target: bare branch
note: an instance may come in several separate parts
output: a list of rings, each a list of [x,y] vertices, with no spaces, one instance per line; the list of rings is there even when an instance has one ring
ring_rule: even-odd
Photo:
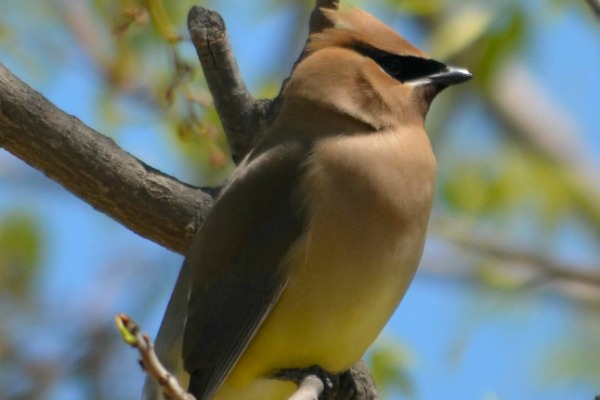
[[[165,399],[181,400],[196,400],[194,396],[183,389],[176,378],[163,366],[154,350],[154,344],[149,338],[148,334],[142,333],[138,325],[130,318],[124,314],[120,314],[115,317],[115,322],[120,333],[124,341],[131,346],[139,350],[140,358],[140,363],[148,375],[153,378],[162,389]]]
[[[223,19],[217,12],[197,6],[193,6],[188,15],[188,28],[199,58],[209,88],[214,99],[215,105],[228,140],[234,162],[239,163],[248,151],[252,148],[265,126],[264,120],[272,102],[255,100],[248,91],[242,78],[229,41]]]
[[[254,99],[248,90],[242,78],[228,38],[224,21],[217,12],[198,6],[193,6],[188,15],[188,29],[200,60],[206,81],[213,96],[216,109],[226,134],[234,162],[239,163],[250,150],[270,125],[277,113],[278,98],[271,100],[260,100]],[[312,33],[320,31],[330,25],[323,15],[320,8],[337,9],[340,0],[318,0],[311,15],[309,30]],[[304,57],[304,50],[296,63]]]
[[[313,375],[307,375],[304,379],[300,384],[297,390],[288,400],[318,400],[319,396],[323,393],[324,388],[324,384],[317,376]]]
[[[581,284],[590,285],[600,289],[600,274],[592,271],[600,271],[600,266],[577,266],[561,263],[548,257],[502,243],[496,238],[490,238],[467,227],[455,219],[438,219],[432,222],[432,227],[434,231],[458,246],[473,252],[484,254],[487,258],[491,257],[508,262],[515,266],[529,269],[544,280],[558,280]]]
[[[369,371],[365,362],[362,360],[355,364],[348,374],[345,374],[341,377],[340,384],[343,389],[341,399],[366,400],[378,400],[379,398],[375,384],[375,383]]]
[[[135,232],[168,248],[178,252],[185,252],[195,231],[204,219],[213,201],[212,197],[202,190],[185,184],[147,165],[123,150],[111,139],[86,126],[80,120],[61,111],[44,97],[20,80],[0,64],[0,146],[39,170],[100,211],[110,216]]]

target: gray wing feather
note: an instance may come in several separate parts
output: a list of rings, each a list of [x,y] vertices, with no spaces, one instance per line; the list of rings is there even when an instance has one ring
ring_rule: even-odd
[[[300,205],[295,200],[295,189],[303,161],[307,158],[308,146],[298,143],[272,149],[256,157],[236,176],[224,191],[197,235],[186,260],[190,270],[191,290],[183,342],[183,355],[185,368],[190,374],[190,391],[200,400],[211,399],[222,384],[279,297],[287,282],[288,274],[286,263],[282,262],[289,249],[300,236],[304,228]]]

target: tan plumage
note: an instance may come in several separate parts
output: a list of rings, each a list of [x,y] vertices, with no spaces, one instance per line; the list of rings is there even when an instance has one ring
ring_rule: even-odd
[[[471,78],[466,70],[454,69],[432,60],[374,17],[355,8],[346,12],[324,11],[335,26],[311,37],[307,56],[298,64],[284,90],[281,110],[271,129],[236,170],[190,248],[157,340],[158,351],[173,368],[182,361],[191,377],[190,389],[198,399],[285,399],[294,389],[293,384],[270,379],[278,370],[318,365],[334,374],[352,368],[379,333],[406,292],[421,257],[435,184],[435,160],[423,124],[431,101],[444,87]],[[147,397],[154,397],[149,387]]]

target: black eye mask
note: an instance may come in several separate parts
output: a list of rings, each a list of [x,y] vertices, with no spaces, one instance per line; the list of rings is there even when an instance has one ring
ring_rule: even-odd
[[[372,59],[379,64],[382,69],[391,76],[401,82],[406,82],[428,77],[447,70],[447,66],[444,64],[435,60],[412,56],[389,53],[375,48],[363,46],[357,46],[355,49],[360,53]]]

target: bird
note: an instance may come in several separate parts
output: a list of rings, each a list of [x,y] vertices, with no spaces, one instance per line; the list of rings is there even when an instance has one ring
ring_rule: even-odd
[[[310,36],[304,54],[282,89],[280,111],[270,127],[232,174],[190,245],[156,341],[157,354],[173,372],[187,382],[190,393],[200,400],[277,400],[287,398],[296,389],[294,383],[275,378],[281,371],[316,367],[333,374],[345,372],[360,360],[398,306],[414,276],[422,254],[435,191],[436,160],[423,125],[432,101],[444,88],[470,80],[472,76],[466,69],[449,66],[433,59],[369,13],[354,7],[344,10],[320,10],[331,26]],[[147,381],[145,399],[160,398],[155,385]]]

